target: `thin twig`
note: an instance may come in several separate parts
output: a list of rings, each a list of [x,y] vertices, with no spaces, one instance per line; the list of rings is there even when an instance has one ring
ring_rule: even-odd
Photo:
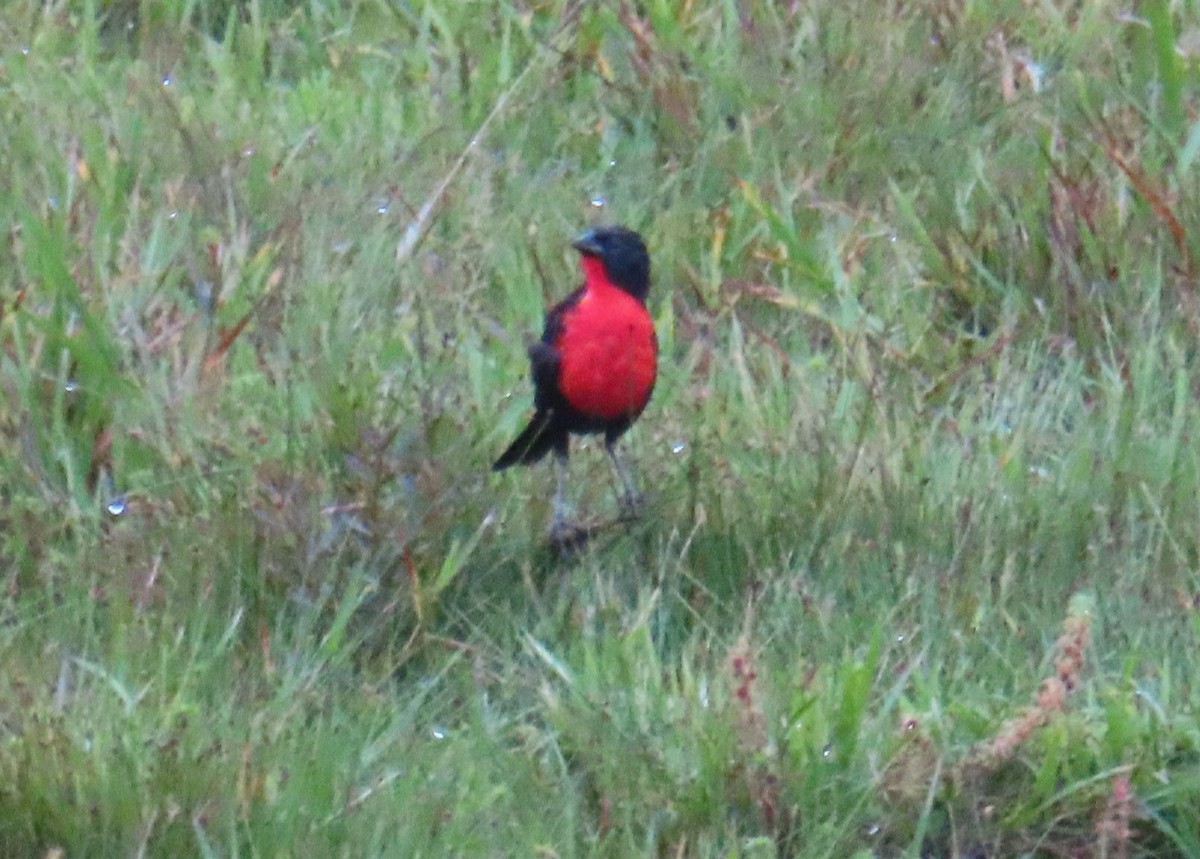
[[[422,204],[415,217],[406,228],[397,245],[395,256],[397,262],[402,263],[408,260],[427,234],[432,224],[434,214],[451,185],[463,168],[472,154],[478,147],[494,121],[505,109],[511,96],[519,89],[531,72],[546,57],[556,52],[553,45],[548,43],[533,57],[505,91],[500,94],[491,110],[475,131],[449,170]],[[572,15],[565,14],[559,28],[550,39],[555,40],[569,27],[578,21],[578,12]]]

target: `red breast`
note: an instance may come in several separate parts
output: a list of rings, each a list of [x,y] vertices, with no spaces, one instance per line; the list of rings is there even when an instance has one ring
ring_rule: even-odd
[[[609,282],[599,261],[584,257],[586,288],[582,297],[570,311],[554,347],[559,355],[559,386],[562,394],[571,406],[588,416],[603,420],[637,417],[648,403],[656,378],[657,344],[652,320],[644,305],[630,294]]]

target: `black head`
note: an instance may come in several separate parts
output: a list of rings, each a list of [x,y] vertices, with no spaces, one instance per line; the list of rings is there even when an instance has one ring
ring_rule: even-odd
[[[650,285],[650,259],[645,245],[638,232],[619,226],[604,226],[589,230],[572,242],[572,246],[582,254],[598,258],[601,262],[608,277],[613,283],[644,303],[648,294]]]

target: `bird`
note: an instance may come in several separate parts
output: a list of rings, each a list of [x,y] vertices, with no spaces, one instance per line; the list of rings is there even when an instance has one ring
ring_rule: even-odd
[[[630,469],[616,451],[616,443],[644,411],[651,398],[657,378],[658,341],[646,303],[650,287],[651,265],[646,245],[638,233],[621,225],[590,228],[570,244],[578,253],[585,282],[547,312],[542,337],[528,347],[534,393],[534,415],[524,429],[493,464],[494,472],[519,464],[535,464],[552,451],[556,461],[556,483],[550,532],[552,541],[571,539],[580,530],[570,522],[571,510],[566,498],[570,435],[603,434],[606,452],[620,487],[622,513],[633,516],[642,504]]]

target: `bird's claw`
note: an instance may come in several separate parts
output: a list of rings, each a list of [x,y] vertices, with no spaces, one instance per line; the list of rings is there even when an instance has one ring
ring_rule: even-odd
[[[620,495],[618,500],[619,512],[619,520],[624,521],[636,520],[640,518],[646,506],[646,496],[642,493],[635,490],[626,492]]]
[[[555,518],[550,527],[548,537],[550,545],[565,554],[580,550],[587,542],[591,533],[590,529],[573,521]]]

